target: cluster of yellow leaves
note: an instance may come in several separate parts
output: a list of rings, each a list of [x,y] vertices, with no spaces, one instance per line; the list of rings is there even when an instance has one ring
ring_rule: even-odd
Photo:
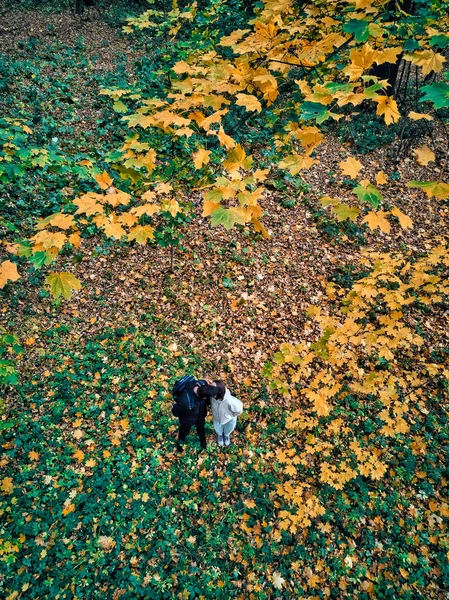
[[[278,492],[294,509],[280,512],[281,527],[296,532],[298,527],[308,527],[311,518],[323,513],[313,511],[320,506],[316,495],[311,492],[316,485],[316,478],[306,479],[307,468],[318,469],[320,482],[341,491],[347,482],[360,475],[376,480],[384,476],[387,468],[382,456],[385,451],[375,445],[376,434],[371,435],[370,444],[363,445],[347,422],[333,412],[333,400],[355,395],[364,398],[373,407],[380,402],[382,409],[373,409],[372,417],[381,423],[377,435],[392,437],[409,432],[409,409],[421,401],[422,388],[429,378],[437,375],[449,377],[449,369],[443,364],[431,363],[422,351],[425,342],[410,324],[407,316],[415,302],[430,305],[449,293],[448,279],[435,273],[435,269],[449,270],[449,248],[442,243],[433,248],[424,258],[412,263],[402,256],[369,252],[361,262],[370,274],[354,284],[348,294],[329,283],[326,291],[333,300],[339,298],[339,308],[335,315],[324,314],[321,307],[311,306],[306,313],[321,329],[321,337],[313,344],[283,344],[276,355],[270,373],[271,387],[285,396],[295,399],[294,386],[301,381],[300,406],[286,418],[286,429],[302,431],[295,444],[277,451],[276,460],[282,465],[287,481],[279,486]],[[378,368],[380,358],[389,362],[388,370]],[[373,306],[378,314],[376,319],[366,317],[373,314]],[[305,489],[309,490],[306,502]]]

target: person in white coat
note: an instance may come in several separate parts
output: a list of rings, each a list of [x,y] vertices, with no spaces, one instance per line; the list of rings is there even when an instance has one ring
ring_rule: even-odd
[[[218,389],[216,396],[211,398],[211,405],[213,420],[213,425],[218,437],[218,446],[230,446],[230,435],[235,428],[238,416],[243,412],[243,405],[240,400],[231,395],[230,391],[226,387],[223,381],[219,380],[214,380],[214,384]]]

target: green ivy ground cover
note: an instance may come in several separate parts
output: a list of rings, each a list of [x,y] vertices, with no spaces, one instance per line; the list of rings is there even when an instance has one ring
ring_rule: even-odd
[[[235,438],[237,444],[221,452],[208,422],[209,450],[201,453],[196,435],[191,436],[184,456],[175,452],[176,420],[171,416],[168,392],[172,381],[187,369],[201,374],[201,362],[186,349],[161,350],[164,334],[157,322],[144,328],[152,320],[148,314],[140,327],[107,328],[88,338],[76,333],[76,319],[40,332],[38,344],[27,349],[29,364],[8,408],[3,433],[1,517],[2,598],[20,598],[205,598],[338,598],[345,597],[371,598],[427,598],[426,589],[433,581],[448,582],[447,538],[440,526],[447,513],[432,519],[419,507],[422,500],[439,497],[440,484],[448,478],[447,416],[438,398],[432,399],[432,411],[414,426],[428,446],[423,455],[399,439],[392,455],[389,476],[377,483],[359,477],[339,492],[324,484],[319,493],[327,512],[314,526],[295,536],[278,528],[277,515],[285,506],[276,494],[281,468],[274,454],[293,435],[284,429],[284,412],[262,396],[251,403],[242,391],[247,410]],[[284,578],[284,590],[274,588],[273,572]],[[354,399],[352,406],[342,406],[341,413],[363,411]],[[377,568],[381,575],[372,580],[366,574]],[[371,430],[368,420],[361,437]],[[328,581],[322,587],[315,575]]]

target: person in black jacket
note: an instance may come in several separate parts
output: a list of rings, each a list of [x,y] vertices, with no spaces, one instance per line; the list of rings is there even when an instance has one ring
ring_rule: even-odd
[[[207,413],[207,407],[210,406],[210,398],[215,396],[218,392],[216,385],[209,385],[206,379],[192,382],[190,391],[194,399],[194,405],[190,410],[186,410],[178,415],[179,421],[179,426],[177,446],[177,450],[182,452],[185,439],[193,426],[196,426],[197,432],[199,436],[201,447],[205,449],[207,445],[205,433],[205,420]]]

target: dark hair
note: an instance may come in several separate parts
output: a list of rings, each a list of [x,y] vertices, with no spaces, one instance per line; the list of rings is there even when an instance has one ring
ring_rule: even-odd
[[[206,384],[200,386],[197,391],[197,395],[201,398],[209,397],[213,397],[217,395],[217,387],[214,385],[206,385]]]
[[[221,380],[214,380],[214,383],[218,389],[218,391],[215,397],[219,400],[223,400],[224,396],[226,392],[226,388],[224,382]]]

